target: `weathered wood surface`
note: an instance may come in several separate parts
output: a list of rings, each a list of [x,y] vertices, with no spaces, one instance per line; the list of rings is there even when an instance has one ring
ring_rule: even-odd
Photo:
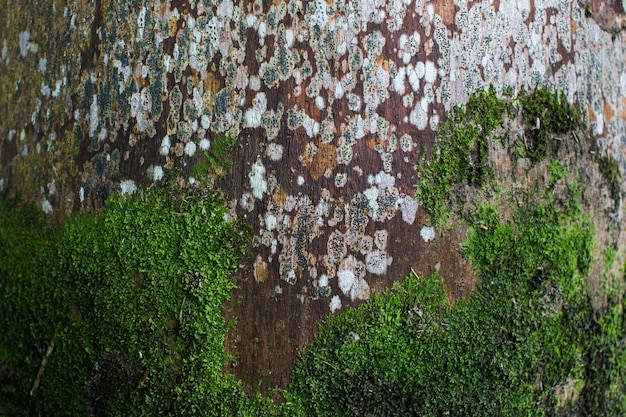
[[[177,182],[189,185],[191,168],[199,155],[221,132],[239,137],[232,172],[218,182],[230,204],[232,217],[246,216],[254,227],[254,257],[237,277],[239,288],[224,313],[240,322],[229,336],[228,347],[238,358],[230,368],[248,383],[285,386],[297,349],[309,341],[319,322],[328,314],[359,302],[414,270],[426,274],[439,267],[452,301],[473,287],[473,277],[453,246],[462,238],[436,231],[431,242],[424,214],[414,196],[417,162],[433,147],[435,129],[453,105],[464,102],[472,91],[494,84],[498,90],[545,84],[564,90],[569,101],[581,103],[605,149],[625,165],[626,79],[622,5],[595,1],[588,6],[567,0],[525,1],[370,0],[354,1],[125,1],[3,1],[0,70],[0,186],[17,188],[59,221],[67,212],[98,209],[109,194],[159,184],[163,173],[177,172]]]

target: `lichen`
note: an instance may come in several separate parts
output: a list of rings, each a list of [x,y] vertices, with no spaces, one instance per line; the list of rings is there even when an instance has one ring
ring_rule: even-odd
[[[492,84],[497,92],[542,84],[562,88],[567,104],[579,101],[604,150],[614,154],[616,169],[624,171],[622,130],[626,119],[626,77],[622,67],[624,48],[599,28],[578,3],[554,2],[532,4],[516,1],[443,3],[357,0],[334,2],[193,2],[141,4],[91,2],[55,7],[24,5],[24,13],[13,13],[2,37],[0,91],[0,108],[10,109],[0,123],[0,137],[4,143],[1,179],[11,186],[24,188],[33,202],[48,199],[58,214],[100,199],[98,189],[120,190],[123,180],[146,185],[172,171],[181,183],[202,177],[186,165],[221,165],[212,153],[221,134],[244,138],[237,166],[244,179],[229,198],[240,201],[239,211],[292,211],[295,219],[305,205],[296,205],[286,210],[285,196],[318,198],[317,180],[330,189],[329,213],[343,212],[351,222],[356,212],[366,216],[353,231],[335,216],[323,217],[315,233],[327,240],[335,227],[347,227],[349,233],[367,234],[397,217],[419,230],[418,202],[411,199],[412,171],[422,155],[421,148],[432,149],[433,132],[440,129],[453,105],[465,103],[473,92]],[[316,156],[307,164],[289,163],[293,176],[280,173],[280,165],[323,143],[334,147],[334,162],[320,164]],[[54,178],[76,203],[40,191]],[[382,172],[395,180],[394,185],[375,184],[379,196],[364,179]],[[268,173],[278,168],[276,187],[262,184],[260,166]],[[279,252],[292,238],[293,226],[276,235]],[[269,274],[279,274],[275,256],[268,264]],[[324,253],[316,253],[316,266],[319,271]],[[117,149],[120,163],[107,161]],[[45,159],[48,169],[31,169]],[[365,193],[371,194],[367,206],[363,207]],[[309,268],[293,272],[308,275]]]

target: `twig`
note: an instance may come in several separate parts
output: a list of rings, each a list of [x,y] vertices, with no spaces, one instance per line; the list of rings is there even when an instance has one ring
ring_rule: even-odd
[[[181,304],[181,308],[179,314],[179,321],[182,320],[183,310],[186,299],[186,296],[184,296],[184,297]]]
[[[46,351],[44,357],[43,357],[34,382],[30,391],[30,396],[33,397],[40,383],[41,378],[43,374],[48,359],[54,349],[57,334],[56,329]]]

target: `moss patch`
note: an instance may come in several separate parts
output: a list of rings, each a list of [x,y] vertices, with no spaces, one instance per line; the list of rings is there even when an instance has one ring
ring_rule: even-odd
[[[224,135],[218,135],[211,143],[211,147],[202,154],[192,168],[190,175],[201,182],[212,183],[212,176],[216,175],[222,177],[232,168],[233,162],[233,157],[232,153],[233,147],[237,141],[236,137]]]
[[[623,383],[626,360],[622,347],[626,329],[622,306],[617,303],[596,322],[584,278],[588,274],[593,243],[593,230],[589,221],[575,205],[561,211],[553,205],[529,201],[516,211],[513,220],[502,221],[493,205],[483,205],[476,213],[463,250],[483,283],[467,303],[459,303],[452,308],[447,306],[442,283],[436,275],[424,280],[411,275],[393,291],[382,293],[361,307],[329,319],[297,366],[288,393],[293,409],[308,415],[589,415],[622,415],[626,410],[626,388]]]
[[[498,98],[492,89],[474,94],[464,108],[457,107],[440,129],[432,159],[423,162],[418,195],[434,225],[454,216],[448,227],[465,227],[466,239],[459,249],[481,282],[469,299],[448,307],[442,283],[436,275],[427,278],[409,277],[393,291],[383,292],[362,306],[327,320],[311,346],[302,354],[286,394],[291,413],[303,415],[617,415],[626,413],[626,322],[623,306],[624,289],[623,244],[619,244],[620,226],[609,222],[610,210],[594,200],[587,188],[602,189],[607,201],[611,195],[587,144],[578,142],[574,133],[586,138],[576,109],[569,107],[562,96],[543,89],[513,97]],[[598,309],[591,290],[598,264],[605,275],[605,307]],[[598,247],[605,256],[597,259]]]
[[[489,91],[480,91],[472,94],[465,107],[457,106],[451,111],[446,120],[440,127],[437,136],[437,140],[431,160],[423,159],[419,171],[421,175],[417,195],[435,224],[438,224],[448,216],[450,212],[446,202],[457,183],[464,182],[475,185],[480,185],[490,177],[491,171],[488,162],[488,144],[487,140],[497,128],[501,127],[504,122],[504,114],[507,107],[507,101],[497,97],[493,85]]]
[[[558,135],[574,132],[583,127],[579,111],[568,104],[563,94],[556,94],[545,88],[538,88],[530,92],[523,90],[515,97],[508,93],[499,98],[492,85],[489,90],[474,92],[465,106],[456,106],[450,113],[438,131],[436,144],[431,159],[423,159],[418,170],[420,177],[417,187],[417,196],[423,203],[427,213],[434,224],[439,225],[452,213],[459,185],[467,185],[473,187],[492,187],[495,174],[494,161],[490,152],[495,145],[502,146],[515,162],[528,160],[532,165],[557,156],[565,140]],[[568,141],[574,143],[574,138],[568,137]],[[556,162],[550,168],[557,169]]]
[[[227,356],[223,346],[227,326],[221,315],[221,305],[230,295],[233,285],[228,276],[246,254],[249,236],[245,225],[225,220],[226,208],[215,194],[164,190],[128,197],[111,196],[101,214],[73,216],[61,227],[50,227],[42,223],[36,210],[24,207],[5,195],[0,206],[0,307],[3,332],[0,336],[0,361],[2,365],[2,414],[87,415],[227,415],[251,407],[254,401],[245,396],[238,382],[222,375],[221,368]]]
[[[492,89],[474,94],[465,108],[457,107],[441,127],[432,159],[423,163],[418,195],[435,225],[453,216],[457,227],[465,227],[466,240],[458,249],[482,282],[468,299],[449,306],[440,276],[418,277],[413,275],[358,307],[327,319],[312,344],[302,352],[281,406],[262,396],[248,397],[236,379],[221,372],[227,356],[223,346],[227,326],[220,311],[234,286],[228,277],[246,255],[249,236],[245,224],[226,221],[226,208],[215,193],[164,188],[128,197],[111,196],[101,214],[72,216],[62,227],[48,227],[37,210],[5,195],[0,201],[0,316],[3,331],[0,335],[0,414],[135,415],[332,415],[626,415],[626,318],[624,312],[624,248],[621,229],[608,221],[616,205],[595,203],[616,195],[601,161],[586,157],[595,148],[577,137],[584,134],[575,110],[566,106],[562,96],[539,92],[498,98]],[[596,303],[594,274],[601,276],[604,303]],[[536,113],[544,105],[554,106],[554,114],[542,110],[543,134]]]

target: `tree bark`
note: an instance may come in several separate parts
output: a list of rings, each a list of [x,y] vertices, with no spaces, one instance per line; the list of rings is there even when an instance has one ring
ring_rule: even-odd
[[[452,302],[472,289],[475,278],[454,247],[463,237],[435,231],[436,239],[427,241],[427,219],[414,196],[417,164],[432,151],[437,128],[453,105],[463,104],[472,92],[492,84],[500,91],[545,84],[564,90],[570,103],[580,103],[603,146],[625,167],[626,74],[621,5],[610,3],[608,22],[600,27],[593,18],[603,2],[527,1],[370,0],[354,1],[259,0],[191,1],[64,0],[26,1],[1,0],[4,30],[0,38],[0,185],[17,189],[60,222],[68,212],[98,210],[111,193],[130,193],[137,187],[160,186],[164,172],[183,185],[192,184],[192,168],[223,134],[239,138],[232,152],[234,165],[224,177],[213,175],[236,217],[246,217],[254,227],[254,257],[236,279],[240,287],[224,310],[227,317],[237,316],[239,326],[229,334],[228,348],[239,358],[234,371],[248,383],[285,386],[297,350],[306,344],[325,315],[357,304],[411,271],[427,275],[438,267]]]

